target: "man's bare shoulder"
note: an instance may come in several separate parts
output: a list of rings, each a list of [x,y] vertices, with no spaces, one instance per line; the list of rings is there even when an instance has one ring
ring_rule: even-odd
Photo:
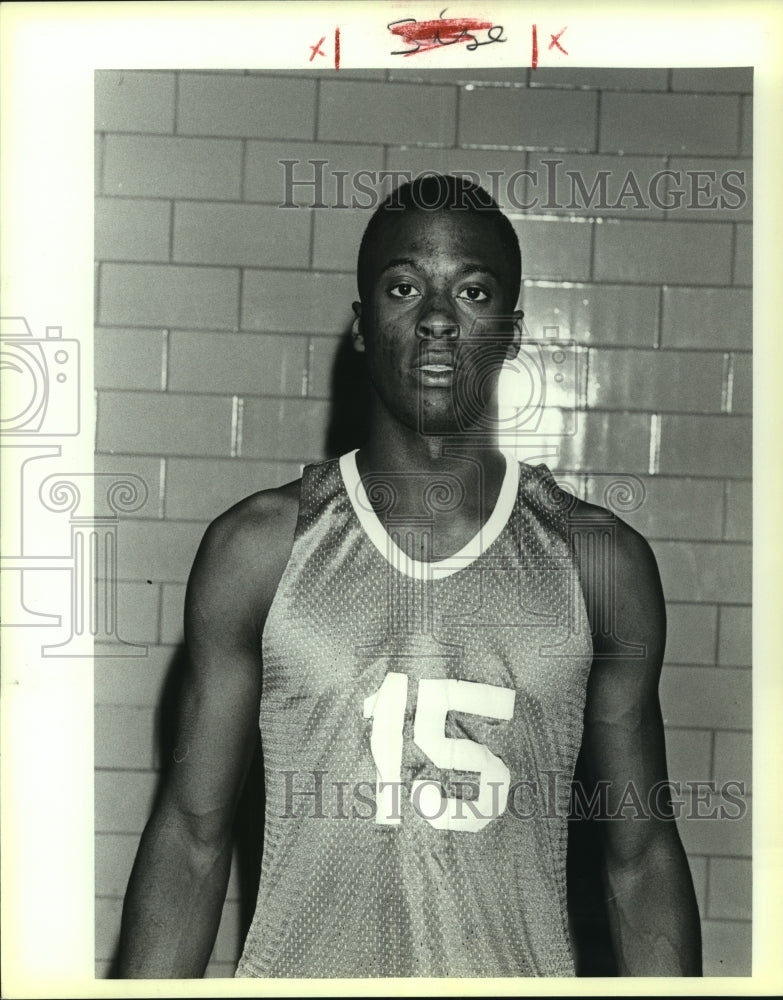
[[[189,591],[219,612],[231,610],[232,617],[244,609],[261,628],[291,552],[298,515],[301,479],[276,488],[260,491],[243,499],[220,515],[208,526],[195,559],[189,582]]]
[[[611,531],[614,558],[617,565],[632,567],[641,572],[655,568],[656,564],[652,549],[645,537],[637,530],[612,511],[603,506],[583,500],[574,495],[570,499],[568,515],[572,533],[577,535],[601,528]]]
[[[301,487],[301,478],[275,488],[259,491],[239,501],[216,518],[207,529],[207,534],[214,536],[215,541],[237,553],[247,545],[284,543],[286,539],[292,540],[297,520]]]
[[[594,628],[594,645],[598,654],[604,647],[616,655],[621,648],[614,645],[618,639],[642,644],[649,650],[660,648],[665,636],[665,606],[657,562],[651,546],[642,534],[617,515],[603,507],[575,497],[570,509],[572,537],[588,612]],[[600,541],[590,542],[587,538],[595,529],[603,536]]]

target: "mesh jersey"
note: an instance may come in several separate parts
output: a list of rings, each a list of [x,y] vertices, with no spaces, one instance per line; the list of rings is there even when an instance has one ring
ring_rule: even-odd
[[[509,461],[497,505],[475,539],[449,560],[415,561],[396,543],[392,512],[384,526],[369,501],[351,454],[304,469],[294,546],[268,615],[262,642],[264,679],[260,713],[266,788],[266,815],[259,899],[236,975],[266,977],[490,976],[574,975],[566,912],[565,873],[569,785],[580,744],[592,644],[562,501],[548,468]],[[459,485],[444,483],[429,492],[430,509],[446,510]]]

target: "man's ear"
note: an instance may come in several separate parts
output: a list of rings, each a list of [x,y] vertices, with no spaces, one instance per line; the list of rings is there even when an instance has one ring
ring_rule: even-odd
[[[518,354],[520,347],[523,328],[523,322],[524,312],[521,310],[516,310],[512,315],[513,320],[512,327],[512,338],[507,348],[506,354],[507,360],[513,360]]]
[[[352,308],[355,314],[351,329],[352,339],[354,350],[358,352],[364,352],[365,348],[364,336],[361,330],[361,304],[358,300],[352,303]]]

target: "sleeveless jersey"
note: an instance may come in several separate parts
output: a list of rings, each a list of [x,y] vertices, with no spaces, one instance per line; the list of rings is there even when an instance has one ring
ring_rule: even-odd
[[[263,678],[260,718],[266,789],[264,844],[257,906],[236,975],[262,977],[499,976],[573,976],[574,968],[567,922],[565,874],[570,783],[581,741],[592,641],[568,533],[567,506],[546,465],[531,467],[509,459],[496,507],[471,542],[449,559],[411,559],[394,524],[394,482],[389,476],[363,485],[352,453],[304,469],[294,545],[266,620],[262,638]],[[428,510],[447,513],[461,498],[458,477],[421,481]]]

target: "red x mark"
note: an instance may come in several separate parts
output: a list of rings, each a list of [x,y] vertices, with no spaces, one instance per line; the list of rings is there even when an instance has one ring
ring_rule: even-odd
[[[550,51],[555,47],[565,54],[568,54],[566,50],[560,45],[559,40],[567,28],[567,26],[560,30],[556,35],[550,34],[550,43],[548,47]]]
[[[316,45],[309,46],[311,49],[311,56],[309,57],[309,61],[312,62],[316,54],[323,56],[326,54],[320,48],[321,44],[325,41],[325,36],[323,36]]]

